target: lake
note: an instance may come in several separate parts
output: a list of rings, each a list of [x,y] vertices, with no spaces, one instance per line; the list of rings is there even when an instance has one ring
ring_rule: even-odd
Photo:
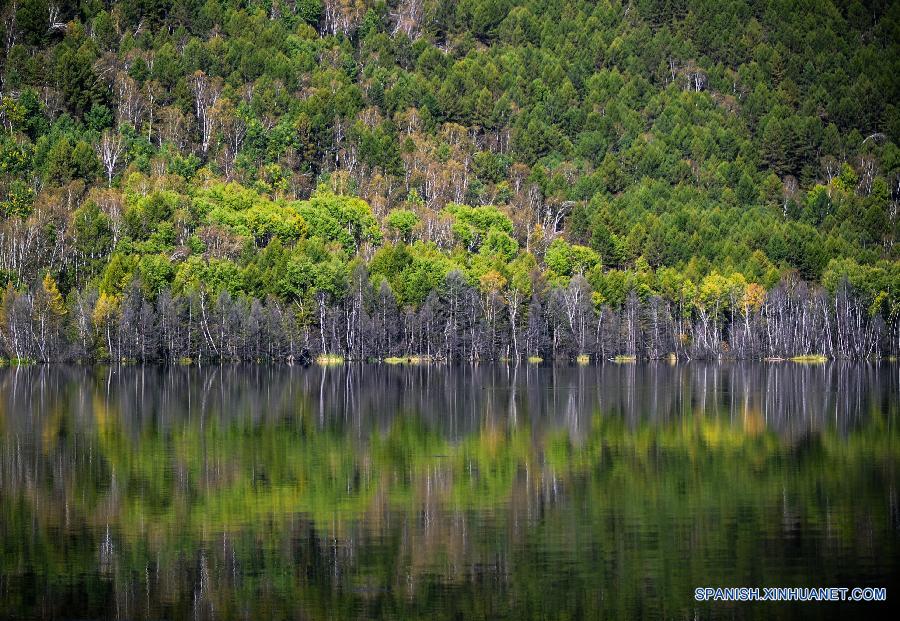
[[[95,368],[39,366],[0,369],[0,618],[351,619],[812,618],[884,613],[900,595],[900,512],[897,489],[900,454],[900,365],[830,363],[822,365],[744,363],[486,367],[360,365],[302,368],[260,366]],[[888,586],[888,603],[734,603],[694,601],[694,588],[708,586]]]

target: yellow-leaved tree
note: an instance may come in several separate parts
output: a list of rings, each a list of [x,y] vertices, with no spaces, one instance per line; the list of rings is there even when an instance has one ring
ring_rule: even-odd
[[[114,351],[112,340],[112,336],[113,328],[117,320],[119,312],[119,300],[116,296],[101,293],[95,305],[92,315],[92,320],[96,329],[106,338],[108,356],[112,360]]]
[[[56,358],[62,338],[63,320],[67,312],[65,304],[56,282],[48,271],[43,278],[41,288],[35,292],[34,303],[32,309],[33,319],[37,325],[38,349],[38,355],[42,361],[50,361]]]

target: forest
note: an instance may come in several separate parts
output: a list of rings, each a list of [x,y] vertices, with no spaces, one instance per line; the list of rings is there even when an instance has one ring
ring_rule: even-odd
[[[324,360],[540,361],[729,358],[874,358],[900,355],[900,255],[896,247],[900,195],[900,3],[883,0],[599,0],[0,0],[0,354],[6,361],[158,362],[293,361],[310,354]]]

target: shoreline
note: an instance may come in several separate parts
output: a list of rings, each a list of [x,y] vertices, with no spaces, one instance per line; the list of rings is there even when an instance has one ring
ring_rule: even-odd
[[[569,358],[546,358],[535,356],[523,357],[518,360],[507,358],[491,360],[451,360],[426,356],[406,356],[359,360],[332,354],[321,354],[304,363],[289,359],[221,359],[199,360],[192,359],[168,360],[125,360],[114,362],[106,360],[64,360],[44,361],[0,358],[0,368],[52,366],[105,367],[162,367],[246,366],[326,367],[357,366],[421,367],[502,366],[514,367],[519,366],[540,367],[566,366],[643,365],[664,364],[668,366],[677,366],[695,363],[714,363],[719,364],[742,363],[814,365],[824,365],[828,363],[898,363],[898,356],[884,356],[860,358],[839,358],[815,355],[754,358],[721,357],[711,358],[678,358],[672,357],[652,358],[632,356],[614,356],[606,358],[585,355]]]

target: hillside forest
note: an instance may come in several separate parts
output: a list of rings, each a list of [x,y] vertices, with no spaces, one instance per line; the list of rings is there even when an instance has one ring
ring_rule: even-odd
[[[900,3],[883,0],[155,0],[0,0],[0,357],[17,361],[293,361],[304,352],[352,361],[418,357],[448,361],[701,358],[878,358],[900,354],[900,263],[896,244],[900,193]]]

